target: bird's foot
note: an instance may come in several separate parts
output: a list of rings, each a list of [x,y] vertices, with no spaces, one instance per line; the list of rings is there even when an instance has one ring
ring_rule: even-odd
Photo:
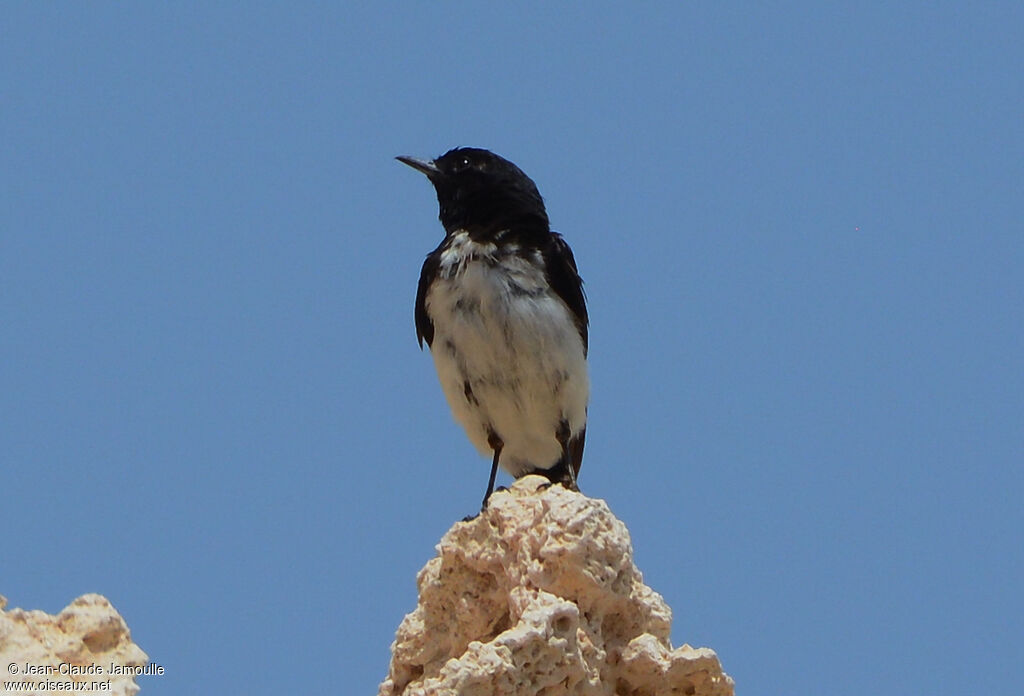
[[[574,481],[558,480],[560,481],[549,481],[538,486],[537,489],[539,491],[546,490],[552,486],[558,484],[570,491],[580,492],[578,487]]]
[[[490,497],[494,493],[503,492],[507,492],[508,488],[505,486],[499,486],[484,500],[480,510],[478,513],[464,517],[461,521],[466,522],[471,521],[475,519],[487,509],[489,503]]]

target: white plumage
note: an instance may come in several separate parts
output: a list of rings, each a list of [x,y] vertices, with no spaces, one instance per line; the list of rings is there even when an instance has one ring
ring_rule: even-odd
[[[534,469],[549,469],[557,464],[563,452],[556,435],[562,422],[568,423],[571,438],[585,428],[589,383],[583,342],[573,313],[546,282],[539,252],[524,258],[516,245],[474,242],[466,232],[457,232],[441,255],[438,275],[425,297],[425,308],[435,328],[431,351],[443,390],[454,416],[483,456],[490,456],[489,426],[503,441],[499,465],[516,478]]]

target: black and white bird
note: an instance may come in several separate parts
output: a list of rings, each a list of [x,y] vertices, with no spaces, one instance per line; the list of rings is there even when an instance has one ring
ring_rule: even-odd
[[[589,390],[587,366],[588,321],[584,292],[573,254],[561,235],[551,231],[542,197],[533,181],[513,163],[485,149],[456,148],[431,161],[402,156],[397,159],[426,175],[436,190],[445,238],[423,263],[415,305],[415,323],[419,342],[429,346],[442,387],[456,421],[464,427],[470,440],[484,456],[493,457],[483,508],[488,504],[498,465],[516,478],[535,472],[575,490],[584,448]]]

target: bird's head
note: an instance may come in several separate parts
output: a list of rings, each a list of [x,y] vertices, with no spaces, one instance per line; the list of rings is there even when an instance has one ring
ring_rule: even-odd
[[[435,187],[440,209],[439,217],[447,232],[465,230],[475,237],[485,238],[505,230],[548,232],[549,224],[543,201],[534,182],[513,163],[487,150],[467,147],[453,149],[432,161],[403,156],[395,158],[425,174]]]

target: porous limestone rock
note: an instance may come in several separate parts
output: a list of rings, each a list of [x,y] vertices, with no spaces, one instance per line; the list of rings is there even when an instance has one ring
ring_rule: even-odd
[[[663,695],[732,696],[733,685],[712,649],[670,646],[671,611],[660,595],[644,584],[632,558],[631,542],[625,525],[612,514],[606,503],[556,485],[545,488],[546,478],[530,476],[518,480],[508,491],[495,492],[486,511],[471,521],[457,523],[445,534],[437,548],[439,553],[418,573],[419,603],[398,628],[388,678],[380,685],[379,696],[504,695],[659,696]]]
[[[6,682],[34,682],[43,686],[37,690],[26,689],[29,693],[48,694],[106,693],[115,696],[133,696],[139,689],[132,674],[109,674],[111,665],[142,668],[148,661],[148,657],[132,640],[125,621],[107,599],[97,594],[86,594],[76,599],[55,616],[39,610],[28,611],[20,609],[4,610],[7,600],[0,595],[0,678]],[[73,682],[105,682],[109,680],[109,689],[79,689]],[[83,673],[86,669],[101,669],[101,673]],[[53,688],[46,688],[46,682],[50,682]]]

